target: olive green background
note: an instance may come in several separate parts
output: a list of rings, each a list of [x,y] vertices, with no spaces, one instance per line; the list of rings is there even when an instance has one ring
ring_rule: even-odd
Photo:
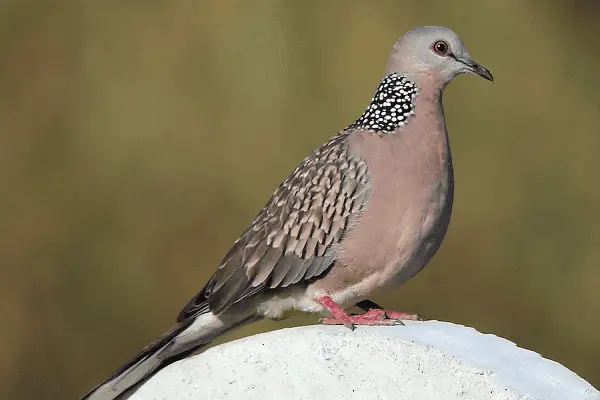
[[[379,301],[387,306],[469,326],[505,337],[566,365],[596,386],[600,386],[600,195],[597,154],[600,150],[600,7],[596,1],[509,0],[437,1],[312,1],[4,0],[0,5],[0,369],[2,399],[76,399],[170,326],[182,306],[200,289],[228,249],[280,183],[305,155],[360,115],[381,78],[391,44],[406,30],[421,24],[447,25],[458,31],[474,58],[492,70],[497,80],[492,84],[475,76],[461,76],[448,87],[444,99],[455,163],[456,183],[455,211],[445,243],[430,265],[410,283]],[[283,322],[262,322],[233,333],[227,339],[286,326],[315,323],[316,316],[295,316]]]

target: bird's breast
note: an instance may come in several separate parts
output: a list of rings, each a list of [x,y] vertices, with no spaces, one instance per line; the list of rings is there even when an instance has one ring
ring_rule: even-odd
[[[403,282],[418,272],[438,249],[449,222],[453,192],[453,180],[450,151],[444,126],[427,129],[428,138],[409,133],[385,136],[369,133],[363,133],[353,138],[353,149],[366,161],[370,178],[370,196],[359,222],[348,236],[341,255],[344,264],[359,267],[364,274],[375,274],[379,277],[377,286],[384,286],[391,282]],[[439,127],[439,132],[431,130]]]

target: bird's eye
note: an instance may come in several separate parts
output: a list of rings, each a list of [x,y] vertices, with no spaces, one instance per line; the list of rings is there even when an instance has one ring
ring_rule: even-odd
[[[436,53],[443,56],[447,56],[449,53],[449,48],[450,48],[447,42],[440,40],[435,42],[432,46],[433,51]]]

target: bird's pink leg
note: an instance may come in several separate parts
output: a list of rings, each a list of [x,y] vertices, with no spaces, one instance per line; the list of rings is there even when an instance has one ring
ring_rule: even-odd
[[[358,315],[350,315],[328,295],[315,299],[332,314],[332,318],[323,318],[323,324],[329,324],[344,325],[351,329],[356,325],[403,325],[402,320],[422,320],[421,317],[415,314],[410,314],[374,308],[368,310],[366,313]]]

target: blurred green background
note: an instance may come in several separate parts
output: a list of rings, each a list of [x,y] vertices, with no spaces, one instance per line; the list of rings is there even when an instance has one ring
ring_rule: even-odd
[[[75,399],[107,376],[142,347],[169,328],[181,307],[201,288],[231,244],[246,227],[279,184],[304,156],[361,114],[381,78],[391,45],[404,31],[421,24],[447,25],[459,32],[473,56],[492,70],[497,80],[492,84],[473,76],[461,77],[451,84],[444,97],[455,162],[456,182],[455,212],[446,241],[429,267],[404,287],[380,301],[388,307],[421,313],[429,318],[451,321],[500,335],[562,363],[598,387],[600,383],[600,197],[597,157],[600,149],[600,2],[594,1],[507,0],[467,1],[191,1],[144,1],[4,0],[0,6],[0,317],[0,399]],[[261,322],[236,332],[226,339],[281,327],[316,322],[316,317],[297,316],[283,322]]]

